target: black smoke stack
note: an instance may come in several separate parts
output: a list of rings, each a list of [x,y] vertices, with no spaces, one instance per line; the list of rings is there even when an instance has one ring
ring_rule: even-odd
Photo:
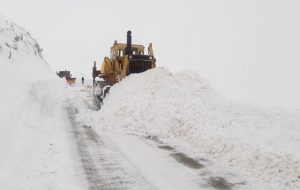
[[[131,55],[132,53],[132,40],[131,31],[128,31],[127,34],[127,42],[126,53],[124,54],[128,55]]]

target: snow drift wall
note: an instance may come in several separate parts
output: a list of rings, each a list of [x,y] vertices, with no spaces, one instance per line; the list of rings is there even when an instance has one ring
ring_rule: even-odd
[[[42,80],[55,79],[55,73],[48,66],[43,58],[42,54],[42,50],[39,46],[37,42],[30,35],[30,34],[21,27],[17,26],[17,25],[6,20],[0,15],[0,78],[1,94],[0,103],[1,107],[0,111],[4,111],[5,112],[13,107],[20,98],[20,95],[24,96],[24,92],[26,92],[26,88],[28,88],[29,84],[35,81]]]
[[[49,175],[49,171],[60,170],[73,163],[63,163],[68,158],[68,151],[70,147],[64,148],[67,138],[64,131],[68,121],[65,110],[63,109],[65,98],[62,92],[65,86],[64,81],[59,80],[54,71],[51,70],[42,56],[42,50],[36,42],[27,31],[13,23],[6,20],[0,16],[0,86],[1,88],[0,99],[0,183],[1,189],[61,189],[65,188],[70,189],[81,189],[75,185],[62,182],[65,178],[72,176],[64,174],[67,169],[63,169],[64,171],[59,174]],[[59,153],[52,153],[49,144],[54,144],[57,150],[63,150]],[[64,167],[57,166],[62,163]]]
[[[300,189],[299,172],[300,155],[298,149],[300,145],[299,127],[300,117],[299,111],[292,111],[276,108],[265,108],[254,106],[239,105],[226,100],[212,89],[204,80],[195,74],[188,72],[184,72],[173,74],[163,68],[157,68],[141,74],[134,74],[112,87],[110,92],[104,101],[104,107],[92,117],[84,115],[82,117],[89,118],[92,123],[97,123],[99,128],[106,127],[124,131],[131,134],[156,136],[160,138],[175,139],[187,142],[201,153],[206,154],[208,159],[213,159],[232,169],[243,171],[245,175],[254,176],[256,180],[267,185],[269,189]]]

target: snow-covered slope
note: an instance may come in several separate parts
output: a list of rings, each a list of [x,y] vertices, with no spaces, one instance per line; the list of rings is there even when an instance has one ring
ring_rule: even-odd
[[[6,20],[0,15],[0,55],[1,67],[8,67],[1,70],[1,74],[6,73],[6,77],[10,75],[16,77],[23,77],[22,81],[30,79],[37,79],[53,77],[55,76],[48,66],[46,66],[46,62],[41,54],[42,50],[39,46],[35,39],[32,38],[30,34],[21,27],[17,26],[17,25]],[[15,72],[8,72],[7,69],[16,70]],[[21,70],[23,72],[17,72]]]
[[[25,31],[22,27],[17,26],[17,25],[6,20],[0,15],[0,29],[1,37],[0,42],[1,44],[0,49],[1,55],[8,58],[8,59],[15,60],[19,58],[20,58],[20,54],[27,55],[34,55],[38,57],[42,60],[43,60],[42,54],[42,50],[39,46],[37,42],[30,36],[29,32]]]
[[[67,116],[63,109],[64,97],[61,92],[65,89],[65,84],[57,78],[55,73],[48,66],[41,53],[42,51],[38,44],[30,35],[27,31],[13,23],[9,22],[0,16],[0,85],[1,89],[0,98],[0,188],[13,190],[22,189],[81,189],[80,185],[74,183],[78,179],[73,179],[74,168],[70,154],[71,149],[68,145],[68,137],[66,132]]]
[[[2,98],[0,100],[1,105],[9,105],[9,103],[3,103],[9,100],[15,101],[15,97],[11,96],[18,96],[18,94],[22,93],[24,83],[26,83],[38,80],[54,78],[55,77],[54,73],[47,65],[41,54],[41,50],[42,51],[36,41],[31,37],[29,33],[22,28],[13,23],[6,20],[0,15],[0,79],[0,83],[3,90],[1,94]]]
[[[104,101],[104,105],[101,110],[94,114],[88,111],[82,111],[78,118],[86,121],[88,119],[89,125],[97,125],[99,129],[104,127],[122,130],[127,133],[150,136],[154,136],[170,141],[186,143],[200,154],[204,154],[206,158],[219,164],[226,171],[240,171],[242,176],[249,179],[253,177],[256,185],[252,189],[291,189],[300,189],[300,155],[299,151],[300,143],[300,112],[278,108],[238,105],[225,99],[217,93],[201,78],[194,73],[184,72],[173,74],[163,68],[157,68],[138,75],[134,74],[112,87],[110,92]]]

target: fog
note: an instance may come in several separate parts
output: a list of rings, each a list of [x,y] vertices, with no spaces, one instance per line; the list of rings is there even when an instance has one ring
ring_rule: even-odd
[[[44,50],[43,54],[49,65],[56,71],[68,69],[75,73],[81,73],[87,78],[91,78],[91,68],[95,59],[99,67],[104,57],[109,55],[109,49],[115,40],[125,43],[127,30],[131,30],[133,34],[133,43],[140,43],[146,46],[152,41],[157,61],[157,65],[166,67],[174,72],[185,70],[195,71],[208,81],[215,89],[228,98],[249,104],[278,105],[300,108],[300,102],[300,63],[300,25],[299,21],[300,13],[300,2],[295,0],[189,0],[154,0],[150,1],[134,0],[120,1],[84,0],[0,0],[0,14],[28,30]]]

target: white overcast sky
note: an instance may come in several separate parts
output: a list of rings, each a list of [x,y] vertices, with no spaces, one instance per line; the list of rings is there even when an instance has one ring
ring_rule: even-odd
[[[300,0],[294,0],[149,0],[57,0],[0,0],[0,14],[9,20],[14,22],[28,30],[39,43],[44,50],[44,55],[49,65],[55,70],[61,70],[68,69],[75,73],[84,73],[89,79],[93,60],[97,61],[99,67],[102,62],[103,57],[109,55],[109,49],[115,40],[126,42],[126,32],[129,28],[133,33],[133,43],[140,43],[146,45],[152,41],[157,59],[157,65],[166,67],[175,72],[183,70],[194,70],[209,81],[215,89],[227,97],[249,103],[276,105],[285,105],[300,108]]]

